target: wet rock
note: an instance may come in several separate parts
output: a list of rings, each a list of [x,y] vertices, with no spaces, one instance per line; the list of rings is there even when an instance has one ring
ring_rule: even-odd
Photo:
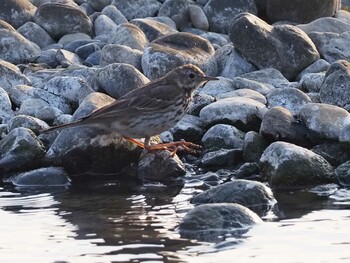
[[[200,164],[202,167],[206,167],[210,168],[215,167],[215,168],[220,167],[230,167],[237,164],[242,161],[242,150],[240,149],[220,149],[214,151],[206,152],[203,156]]]
[[[334,174],[332,166],[322,157],[307,149],[296,145],[284,142],[274,142],[265,150],[260,160],[261,174],[269,183],[272,188],[295,188],[334,182]]]
[[[338,140],[343,128],[350,124],[350,113],[343,109],[339,107],[327,104],[319,103],[310,103],[303,106],[300,110],[298,117],[306,126],[312,133],[312,136],[315,136],[314,140],[322,138],[332,140]]]
[[[185,175],[186,171],[185,170],[185,166],[182,162],[177,155],[170,157],[171,153],[168,151],[159,151],[155,152],[144,152],[141,156],[138,165],[138,176],[141,180],[146,181],[152,181],[165,182],[170,181],[177,177]]]
[[[150,42],[160,37],[162,37],[173,33],[177,33],[178,31],[167,25],[158,21],[147,18],[138,18],[130,21],[130,23],[131,23],[137,26],[143,31],[147,38]]]
[[[12,110],[12,104],[9,96],[6,91],[2,88],[0,86],[0,123],[2,123],[6,122],[5,120],[14,116],[14,112]]]
[[[267,3],[266,12],[268,17],[272,22],[281,21],[290,21],[298,23],[307,23],[312,21],[318,18],[328,16],[332,17],[335,13],[338,8],[339,0],[310,0],[306,2],[296,4],[294,0],[268,0]]]
[[[63,168],[59,167],[45,167],[18,174],[11,178],[12,183],[16,186],[21,187],[28,187],[33,186],[38,187],[43,186],[47,187],[48,186],[55,186],[53,187],[62,186],[70,186],[70,180],[67,173],[65,172]]]
[[[325,77],[324,81],[321,86],[320,91],[320,98],[322,103],[326,103],[334,105],[345,108],[345,109],[350,110],[350,63],[345,60],[341,60],[333,63],[331,65],[327,71]]]
[[[68,67],[74,65],[81,65],[81,63],[80,59],[75,53],[71,52],[61,49],[59,49],[56,54],[56,59],[62,67]]]
[[[309,37],[301,30],[293,26],[285,25],[271,26],[262,20],[252,14],[244,13],[236,17],[230,26],[229,35],[231,40],[240,53],[256,66],[260,69],[269,68],[271,67],[279,70],[287,79],[292,80],[305,68],[320,58],[320,56],[315,46]],[[259,45],[259,49],[255,48]],[[245,28],[245,30],[240,29]]]
[[[195,28],[196,28],[208,31],[209,27],[209,22],[202,8],[196,5],[190,5],[188,10],[189,12],[191,22]]]
[[[229,30],[229,26],[233,18],[237,15],[244,12],[248,12],[252,14],[257,14],[257,9],[254,0],[248,0],[250,1],[242,0],[228,0],[224,1],[216,0],[209,0],[207,4],[205,5],[203,9],[209,21],[210,27],[210,31],[218,32],[227,34]]]
[[[41,120],[37,118],[31,116],[23,115],[17,115],[10,119],[8,123],[8,130],[11,131],[17,128],[21,127],[29,129],[36,133],[37,133],[41,130],[49,128],[48,124]]]
[[[0,53],[0,58],[14,64],[33,62],[36,57],[40,52],[40,48],[34,43],[28,40],[16,31],[5,29],[0,28],[0,44],[1,48]]]
[[[287,109],[294,115],[295,115],[299,112],[300,108],[306,104],[311,102],[310,98],[304,93],[301,91],[297,89],[293,88],[286,88],[284,89],[276,89],[269,93],[267,97],[268,105],[268,107],[273,108],[271,107],[281,106]]]
[[[216,97],[218,100],[227,98],[238,97],[244,97],[248,98],[253,99],[263,104],[267,104],[267,101],[265,96],[264,96],[260,93],[256,91],[255,90],[242,88],[242,89],[235,90],[233,91],[227,92],[220,94]]]
[[[96,36],[104,35],[108,35],[115,30],[117,26],[112,19],[111,19],[107,16],[102,14],[98,16],[94,22],[94,31]]]
[[[253,131],[248,131],[250,132],[247,132],[244,139],[243,152],[243,157],[245,161],[250,162],[258,162],[260,159],[262,154],[267,147],[269,143],[265,140],[263,136],[258,133]]]
[[[109,45],[110,44],[114,44],[125,45],[131,48],[136,49],[143,51],[149,42],[146,36],[140,28],[130,23],[125,23],[117,26],[116,28],[111,34],[108,40]]]
[[[187,33],[175,33],[156,39],[146,47],[142,59],[142,68],[145,75],[150,79],[155,79],[165,75],[166,73],[175,68],[182,65],[191,63],[196,65],[202,69],[208,76],[216,76],[217,70],[217,65],[214,57],[215,51],[210,42],[203,38]]]
[[[130,48],[130,47],[123,45],[111,44],[107,44],[102,48],[101,53],[101,57],[100,64],[101,66],[105,66],[114,63],[122,63],[129,64],[133,66],[140,71],[141,69],[141,59],[143,54],[144,53],[139,50]]]
[[[203,125],[199,117],[187,114],[171,129],[171,131],[176,141],[183,139],[187,141],[195,143],[199,143],[205,131],[203,128]]]
[[[189,107],[187,113],[192,115],[199,116],[200,110],[211,103],[215,101],[215,98],[212,96],[200,93],[198,93],[194,95],[193,98],[192,102],[191,102]]]
[[[30,85],[31,83],[29,79],[24,75],[21,72],[18,67],[6,61],[0,59],[0,77],[1,75],[0,82],[0,86],[5,90],[7,91],[12,87],[23,84],[26,85]]]
[[[17,31],[27,39],[33,42],[39,46],[41,48],[43,48],[51,44],[55,43],[55,42],[45,30],[35,23],[31,22],[26,23],[20,27],[19,27]]]
[[[114,63],[109,65],[98,70],[96,76],[98,84],[101,88],[107,92],[107,94],[115,98],[118,98],[124,95],[134,89],[143,86],[150,81],[140,72],[134,67],[130,65],[122,63]]]
[[[112,5],[108,5],[104,7],[101,12],[102,15],[106,15],[108,17],[117,25],[119,25],[123,23],[127,23],[128,21],[124,15],[123,15],[121,11],[114,6]]]
[[[203,241],[217,241],[225,235],[237,236],[236,237],[240,236],[248,231],[247,227],[251,227],[255,224],[263,222],[258,215],[247,208],[238,204],[220,203],[222,204],[206,204],[200,205],[189,211],[183,219],[179,226],[179,231],[182,238],[197,239]]]
[[[213,125],[219,123],[224,123],[232,125],[244,131],[251,130],[256,130],[260,127],[261,120],[263,113],[266,109],[265,105],[256,101],[252,99],[246,98],[232,97],[234,98],[229,98],[220,100],[216,102],[212,103],[205,107],[200,111],[200,117],[205,124],[209,125]]]
[[[125,17],[129,20],[136,18],[140,18],[151,17],[155,16],[156,14],[159,10],[161,6],[161,4],[156,0],[146,0],[142,1],[134,0],[114,0],[110,3],[115,6],[123,13]]]
[[[17,28],[21,26],[27,22],[31,20],[36,9],[37,8],[33,5],[32,5],[30,1],[26,0],[8,0],[4,1],[0,1],[0,19],[5,21],[10,24],[14,27]]]
[[[33,132],[29,129],[20,127],[13,130],[2,140],[0,142],[0,173],[4,174],[4,173],[16,171],[22,171],[34,168],[40,165],[42,158],[45,153],[44,145],[38,140]]]
[[[312,32],[319,32],[326,33],[326,32],[339,33],[337,34],[343,33],[349,31],[349,28],[350,24],[348,23],[332,17],[324,17],[313,21],[307,24],[301,24],[296,26],[301,29],[306,33],[308,34]]]
[[[302,71],[300,72],[296,78],[296,80],[301,80],[303,76],[312,73],[322,73],[328,70],[328,69],[330,65],[328,62],[323,59],[318,59],[320,60],[317,60]]]
[[[253,71],[257,68],[249,62],[236,50],[232,44],[228,44],[221,47],[216,51],[215,56],[218,66],[218,75],[224,77],[228,78],[233,79],[237,76]]]
[[[336,142],[326,142],[319,144],[312,148],[311,150],[319,155],[323,157],[334,167],[338,166],[343,163],[349,160],[350,160],[350,149],[347,144]]]
[[[88,35],[92,35],[92,24],[88,16],[80,9],[76,7],[69,5],[65,5],[53,3],[48,3],[39,6],[36,11],[34,15],[34,21],[46,31],[49,35],[55,39],[57,39],[67,34],[75,33],[79,32],[84,33]]]
[[[314,32],[310,33],[309,36],[315,44],[321,55],[327,62],[332,63],[338,60],[350,60],[350,52],[348,48],[348,44],[350,40],[350,30],[341,34],[329,32],[322,33]]]
[[[350,161],[348,161],[338,166],[335,170],[335,174],[336,178],[341,185],[347,187],[350,185]]]
[[[208,95],[214,97],[218,96],[223,93],[231,92],[232,91],[236,88],[233,81],[231,79],[220,77],[218,77],[218,80],[214,81],[210,81],[206,83],[203,87],[204,88],[199,89],[199,94],[203,94]]]
[[[189,2],[186,0],[166,0],[162,5],[158,13],[158,16],[164,16],[172,18],[173,16],[178,14],[187,13],[188,11],[189,6]]]
[[[204,135],[202,139],[202,144],[206,150],[210,150],[211,151],[221,149],[242,149],[245,134],[234,126],[223,124],[217,124],[209,129]]]

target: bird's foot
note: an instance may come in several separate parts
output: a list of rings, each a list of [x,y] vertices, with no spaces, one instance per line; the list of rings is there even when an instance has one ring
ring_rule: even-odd
[[[166,150],[172,153],[171,154],[169,157],[171,157],[175,156],[175,155],[180,148],[184,149],[186,151],[190,154],[195,155],[199,155],[200,151],[202,148],[201,146],[190,142],[187,142],[183,140],[180,141],[167,143],[164,143],[155,145],[145,146],[145,149],[149,151],[160,150]]]

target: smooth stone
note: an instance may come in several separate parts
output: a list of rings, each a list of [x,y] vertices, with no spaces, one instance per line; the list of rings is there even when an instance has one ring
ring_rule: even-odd
[[[19,111],[16,113],[24,115],[29,115],[40,119],[49,122],[53,121],[53,120],[63,113],[57,108],[53,106],[50,106],[47,102],[42,99],[36,98],[31,98],[24,100],[21,104]],[[51,109],[50,112],[49,116],[44,116],[44,112],[46,114],[48,109]]]
[[[209,22],[207,17],[206,16],[206,15],[201,7],[196,5],[190,5],[188,10],[189,12],[191,22],[195,28],[196,28],[208,31],[209,27]]]
[[[36,59],[35,62],[41,64],[45,64],[50,68],[57,68],[60,64],[56,57],[57,51],[57,49],[49,49],[45,50],[42,50]]]
[[[187,13],[189,8],[189,2],[186,0],[166,0],[159,9],[158,16],[163,16],[172,18],[175,15],[183,13]]]
[[[339,137],[339,141],[342,142],[346,143],[350,142],[350,124],[349,124],[344,127],[343,128],[340,133]]]
[[[242,154],[242,150],[240,149],[221,149],[213,151],[207,152],[202,156],[202,158],[200,164],[200,166],[207,168],[229,167],[235,166],[243,160]]]
[[[203,87],[198,89],[199,93],[199,94],[203,94],[208,95],[214,97],[218,96],[221,94],[229,92],[234,91],[236,87],[235,88],[234,82],[230,79],[222,77],[218,77],[218,80],[214,81],[210,81],[206,83]]]
[[[321,156],[305,148],[286,142],[274,142],[265,150],[260,160],[261,174],[269,183],[272,188],[300,188],[326,183],[330,183],[334,182],[334,172],[332,166]]]
[[[18,28],[27,22],[31,21],[35,12],[36,8],[30,1],[26,0],[6,0],[4,1],[0,1],[0,19],[5,21],[10,24],[15,28]]]
[[[103,46],[103,44],[95,43],[89,43],[87,44],[79,47],[75,50],[75,54],[79,56],[81,59],[86,60],[91,54],[95,52],[100,51]]]
[[[309,92],[308,97],[313,101],[310,96],[310,93],[317,93],[319,97],[319,93],[321,89],[322,84],[325,78],[325,72],[320,72],[322,73],[310,73],[303,75],[299,83],[302,91]]]
[[[36,133],[37,133],[41,130],[49,128],[49,127],[47,123],[39,119],[32,116],[24,115],[17,115],[10,119],[8,123],[8,130],[9,132],[15,129],[20,127],[27,128],[31,130]]]
[[[131,20],[135,18],[139,18],[152,17],[156,16],[157,13],[161,7],[161,3],[160,3],[156,0],[145,0],[141,1],[137,0],[114,0],[110,3],[117,7],[123,14],[127,19],[127,20]]]
[[[173,138],[177,141],[183,139],[187,141],[195,143],[199,143],[202,137],[205,132],[203,125],[199,117],[187,114],[170,130],[172,132],[173,136]]]
[[[98,50],[92,53],[88,56],[83,64],[90,67],[94,66],[98,66],[100,65],[101,55],[101,50]]]
[[[101,14],[106,16],[110,18],[116,25],[121,25],[119,24],[127,23],[128,21],[126,18],[119,9],[118,9],[113,5],[107,5],[102,9]]]
[[[73,44],[72,43],[72,42],[79,41],[92,41],[91,36],[85,33],[78,32],[76,33],[66,34],[59,39],[58,43],[60,44],[66,49],[67,45]],[[67,50],[72,52],[76,49],[75,48],[71,50],[69,49],[67,49]]]
[[[0,123],[5,123],[7,119],[8,119],[14,116],[14,112],[12,110],[12,103],[8,94],[4,89],[0,87]]]
[[[16,86],[19,85],[31,85],[31,81],[23,74],[21,72],[19,68],[13,64],[4,60],[0,60],[0,77],[1,75],[0,81],[0,85],[4,90],[8,92],[11,88]]]
[[[260,159],[262,154],[267,147],[268,143],[263,136],[258,133],[254,131],[250,131],[248,132],[247,132],[244,139],[243,152],[243,157],[245,161],[250,162],[259,162]]]
[[[350,161],[348,161],[338,166],[335,170],[335,174],[336,178],[341,185],[346,187],[350,186]]]
[[[268,69],[263,69],[250,72],[240,76],[236,78],[248,79],[249,80],[255,81],[262,84],[266,84],[270,85],[264,88],[270,91],[273,90],[273,87],[282,89],[288,87],[290,87],[291,83],[283,76],[281,72],[276,69],[272,68],[266,68]],[[267,93],[263,93],[258,90],[254,89],[255,90],[263,94]]]
[[[100,65],[102,66],[106,66],[113,63],[122,63],[129,64],[133,66],[140,71],[142,70],[141,65],[141,61],[143,53],[142,51],[135,49],[133,49],[127,46],[123,45],[111,44],[107,44],[102,48],[101,52],[101,56]]]
[[[215,101],[215,98],[213,96],[207,95],[203,93],[197,93],[195,94],[194,94],[192,102],[191,102],[187,111],[187,113],[192,115],[199,116],[201,109],[213,102]]]
[[[302,71],[300,72],[296,78],[297,81],[300,81],[304,75],[312,73],[321,73],[327,71],[330,65],[328,62],[323,59],[318,59],[320,60],[317,60]]]
[[[333,17],[324,17],[317,19],[307,24],[301,24],[296,26],[301,29],[306,33],[309,34],[309,33],[314,32],[327,33],[325,32],[338,33],[338,34],[343,33],[349,31],[350,24],[346,22],[340,20]]]
[[[108,35],[115,30],[117,26],[112,19],[105,15],[102,14],[98,16],[94,22],[94,31],[96,36],[103,35]]]
[[[267,104],[267,100],[265,96],[258,92],[252,89],[245,88],[241,88],[243,89],[240,89],[228,92],[222,93],[217,96],[216,95],[217,100],[228,98],[237,97],[244,97],[248,98],[253,99],[261,103],[266,105]]]
[[[96,11],[100,11],[102,10],[106,7],[110,5],[112,0],[88,0],[88,2]]]
[[[51,37],[45,30],[35,23],[32,22],[28,22],[23,25],[16,30],[27,39],[38,45],[40,48],[44,48],[49,45],[55,43],[55,42]]]
[[[350,160],[350,149],[346,143],[330,141],[329,142],[325,142],[317,145],[312,148],[311,150],[325,158],[333,167],[339,166],[341,164],[349,160]]]
[[[72,52],[67,51],[63,49],[59,49],[56,53],[56,58],[62,67],[68,67],[74,65],[81,65],[81,61],[79,57],[79,56]]]

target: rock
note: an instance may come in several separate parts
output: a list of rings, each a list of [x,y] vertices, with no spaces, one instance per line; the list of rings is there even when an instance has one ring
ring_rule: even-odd
[[[0,59],[6,60],[8,62],[16,64],[24,63],[33,62],[40,52],[40,48],[33,42],[29,41],[20,34],[15,31],[4,29],[0,29],[0,44],[1,48],[0,53]]]
[[[336,178],[341,185],[347,187],[350,185],[350,161],[348,161],[338,166],[335,170],[335,174]]]
[[[61,49],[59,49],[56,54],[56,59],[60,64],[63,67],[68,67],[74,65],[81,65],[81,63],[80,59],[75,53],[71,52]]]
[[[237,15],[244,12],[248,12],[252,14],[257,14],[257,9],[254,0],[228,0],[224,1],[218,0],[209,0],[207,4],[204,6],[203,10],[209,20],[210,30],[211,31],[227,34],[228,33],[230,24],[233,18]]]
[[[245,161],[250,162],[258,162],[260,159],[262,154],[267,147],[268,145],[267,141],[259,133],[252,131],[248,131],[250,132],[247,132],[244,139],[243,152],[243,157]]]
[[[100,65],[101,55],[101,50],[97,50],[99,51],[96,51],[90,54],[86,59],[84,63],[84,65],[91,67],[94,66],[98,66]]]
[[[217,98],[217,100],[228,98],[237,97],[244,97],[248,98],[253,99],[263,104],[267,104],[267,101],[265,97],[260,93],[256,91],[255,90],[242,88],[243,89],[240,89],[232,91],[219,94],[216,98]]]
[[[308,92],[313,92],[318,94],[319,95],[320,90],[325,77],[325,72],[321,72],[323,73],[309,73],[304,75],[301,79],[299,83],[302,90]]]
[[[202,144],[206,150],[210,150],[210,151],[222,149],[242,149],[245,135],[244,133],[233,126],[224,124],[218,124],[211,127],[204,135],[202,139]]]
[[[9,96],[6,91],[2,88],[0,86],[0,123],[6,123],[8,118],[11,118],[13,115],[14,117],[14,112],[12,110],[12,104]]]
[[[146,0],[139,2],[141,1],[135,0],[114,0],[110,3],[115,6],[123,13],[125,17],[129,20],[136,18],[140,18],[151,17],[155,16],[159,10],[161,6],[161,4],[156,0]]]
[[[238,204],[220,203],[222,204],[206,204],[200,205],[189,211],[183,219],[179,226],[179,231],[182,238],[195,239],[202,241],[207,241],[214,242],[219,240],[228,235],[238,237],[247,232],[249,227],[251,227],[255,224],[263,222],[258,215],[247,208]]]
[[[252,63],[260,69],[269,68],[271,67],[279,70],[287,79],[292,80],[305,68],[320,58],[320,56],[315,46],[309,37],[301,30],[296,27],[287,25],[271,26],[262,20],[251,14],[246,13],[237,15],[230,26],[229,33],[230,39],[237,50]],[[255,48],[259,45],[259,49]],[[245,28],[245,30],[240,29]]]
[[[159,9],[158,16],[163,16],[172,18],[175,15],[180,14],[187,13],[189,8],[189,2],[186,0],[166,0]]]
[[[173,136],[176,141],[183,139],[187,141],[195,143],[199,143],[205,131],[203,128],[203,125],[199,117],[187,114],[171,129]]]
[[[236,50],[232,44],[228,44],[221,47],[217,50],[215,54],[215,58],[217,62],[218,68],[218,75],[224,77],[228,78],[233,79],[237,76],[256,70],[256,67],[249,62]]]
[[[27,39],[38,45],[41,49],[51,44],[55,43],[55,42],[45,30],[35,23],[31,22],[26,23],[20,27],[19,27],[17,31]]]
[[[326,103],[334,105],[345,108],[345,109],[350,110],[350,63],[345,60],[340,60],[331,64],[329,68],[326,73],[325,78],[320,88],[320,98],[322,103]]]
[[[35,60],[36,63],[42,64],[46,64],[48,67],[53,68],[57,68],[60,64],[56,57],[58,49],[48,49],[48,50],[44,50],[39,54]]]
[[[277,141],[285,141],[295,143],[301,145],[308,145],[307,134],[307,129],[304,124],[297,121],[289,110],[281,106],[277,106],[270,109],[264,114],[260,128],[260,134],[266,138],[270,140]]]
[[[77,32],[84,33],[88,35],[92,35],[92,24],[88,16],[80,9],[76,7],[69,5],[65,5],[53,3],[48,3],[39,6],[36,11],[34,15],[34,21],[46,31],[49,35],[55,39],[58,39],[66,34],[77,33]]]
[[[8,123],[8,131],[11,131],[17,128],[21,127],[26,128],[31,130],[35,133],[37,133],[42,130],[49,128],[48,124],[41,120],[37,118],[31,116],[23,115],[17,115],[10,119]]]
[[[138,27],[143,31],[147,38],[150,42],[160,37],[162,37],[173,33],[177,33],[178,31],[169,26],[168,25],[158,21],[153,20],[149,18],[138,18],[130,21],[130,22]]]
[[[117,26],[112,19],[105,15],[102,14],[98,16],[94,22],[94,31],[96,36],[103,35],[108,35],[115,30]]]
[[[21,72],[18,67],[6,61],[0,59],[0,77],[1,75],[0,82],[0,86],[6,91],[10,90],[12,87],[23,84],[24,85],[30,85],[31,83],[29,79],[24,75]]]
[[[20,127],[13,130],[2,140],[0,142],[0,174],[17,171],[22,171],[34,168],[41,164],[42,158],[45,153],[44,145],[37,139],[35,135],[31,130],[24,128]]]
[[[233,81],[230,79],[222,77],[218,77],[218,80],[214,81],[210,81],[206,83],[203,87],[198,89],[200,95],[201,94],[208,95],[214,97],[218,96],[221,94],[233,91],[236,88]]]
[[[347,43],[349,43],[350,39],[350,31],[348,31],[340,34],[328,32],[323,33],[313,32],[310,33],[309,36],[315,44],[321,55],[327,62],[332,63],[338,60],[350,60],[350,52],[347,47]]]
[[[267,95],[268,107],[273,108],[271,107],[281,106],[287,109],[294,115],[295,115],[299,112],[300,108],[306,104],[311,102],[311,100],[306,94],[299,90],[294,88],[286,88],[284,89],[276,89],[271,92]]]
[[[182,162],[177,155],[170,157],[171,153],[168,151],[159,151],[155,152],[147,152],[142,154],[139,161],[138,166],[138,177],[143,181],[149,181],[168,182],[174,180],[174,178],[185,175],[186,171],[185,170],[185,166]]]
[[[221,47],[229,44],[230,42],[228,35],[222,34],[220,33],[210,32],[194,28],[188,28],[183,31],[186,32],[191,33],[202,37],[208,40],[213,45],[215,49],[219,49]]]
[[[350,140],[350,124],[348,125],[346,125],[341,131],[339,137],[339,141],[342,142],[348,143]]]
[[[24,100],[21,104],[18,114],[34,116],[34,117],[50,122],[54,120],[57,117],[62,114],[62,111],[55,107],[51,106],[45,101],[41,99],[38,99],[31,98]],[[47,116],[48,110],[49,108],[50,110],[49,116]]]
[[[179,66],[190,63],[196,65],[202,69],[204,73],[210,76],[216,76],[217,70],[216,62],[214,56],[215,52],[213,47],[206,39],[187,33],[175,33],[156,39],[146,47],[142,59],[142,68],[145,75],[152,80],[163,76],[171,70]]]
[[[295,1],[291,0],[267,0],[266,13],[268,17],[272,22],[281,21],[290,21],[298,23],[307,23],[317,19],[318,18],[328,16],[333,17],[338,7],[339,0],[311,0],[304,2],[295,3]]]
[[[256,101],[252,99],[246,98],[233,97],[231,98],[223,99],[205,106],[200,112],[200,117],[204,123],[211,126],[218,123],[226,123],[234,126],[241,130],[245,131],[252,130],[258,130],[260,125],[261,120],[263,113],[266,109],[265,105]]]
[[[117,26],[116,28],[111,34],[108,40],[109,45],[110,44],[114,44],[125,45],[131,48],[136,49],[143,51],[149,42],[146,36],[139,27],[136,26],[130,23],[125,23]]]
[[[238,179],[231,182],[225,183],[216,187],[214,187],[195,196],[191,200],[191,202],[196,204],[219,203],[237,203],[244,206],[249,208],[257,214],[261,214],[274,204],[276,201],[270,188],[259,182],[240,179]]]
[[[350,113],[343,109],[339,107],[327,104],[319,103],[310,103],[303,106],[300,110],[298,115],[298,119],[300,119],[312,133],[311,135],[314,137],[314,140],[319,140],[320,138],[332,140],[339,140],[340,135],[342,131],[346,126],[350,124]]]
[[[211,151],[204,154],[201,160],[200,166],[208,168],[227,167],[231,167],[235,165],[236,165],[242,161],[242,150],[240,149],[218,149],[220,150]]]
[[[202,8],[196,5],[190,5],[188,10],[189,12],[191,22],[195,28],[201,29],[207,31],[208,31],[209,27],[209,22]]]
[[[45,167],[18,174],[11,178],[13,184],[18,187],[39,187],[43,186],[48,187],[56,187],[58,186],[63,187],[70,186],[70,180],[67,173],[60,167]]]
[[[122,63],[129,64],[133,66],[140,71],[142,70],[141,65],[141,61],[143,53],[139,50],[130,48],[130,47],[123,45],[111,44],[107,44],[102,48],[101,53],[101,58],[100,65],[102,66],[106,66],[113,63]]]
[[[187,111],[187,113],[192,115],[199,116],[200,110],[211,103],[215,101],[215,98],[212,96],[200,93],[196,93],[198,94],[194,94],[192,102],[191,102]]]
[[[88,2],[96,11],[100,11],[104,9],[105,7],[109,6],[112,0],[88,0]]]
[[[74,77],[68,77],[58,76],[51,79],[45,84],[44,89],[49,92],[56,95],[61,97],[69,101],[73,105],[78,105],[86,96],[94,91],[82,78]]]
[[[242,81],[247,79],[255,82],[247,83],[251,85],[246,85],[247,87],[255,90],[263,94],[268,94],[261,91],[268,91],[268,93],[273,90],[273,86],[275,88],[279,88],[283,89],[291,86],[291,83],[277,70],[272,68],[268,68],[266,69],[258,70],[247,73],[236,78],[235,79],[236,82],[242,82]],[[259,88],[254,88],[254,86],[260,86],[259,85],[266,84]],[[235,83],[236,87],[239,83]],[[240,88],[244,88],[242,87],[240,86]],[[268,84],[267,86],[265,85]]]
[[[350,160],[350,153],[349,148],[346,144],[337,142],[326,142],[319,144],[312,148],[311,150],[317,154],[322,156],[324,158],[334,167],[338,166],[343,163],[349,160]]]
[[[322,73],[328,70],[328,69],[330,65],[328,62],[323,59],[320,59],[316,61],[299,73],[297,77],[295,79],[300,81],[304,75],[312,73]]]
[[[106,91],[108,95],[109,95],[115,98],[118,98],[124,95],[134,89],[142,86],[148,83],[149,81],[145,76],[134,67],[130,65],[122,63],[114,63],[99,69],[96,74],[96,77],[99,87]]]
[[[315,20],[307,24],[301,24],[296,26],[301,29],[306,33],[308,34],[312,32],[326,33],[327,32],[337,33],[340,34],[349,31],[349,28],[350,24],[348,23],[332,17],[324,17]]]
[[[261,174],[269,183],[272,188],[295,188],[304,187],[326,183],[330,183],[334,182],[334,175],[332,166],[322,157],[307,149],[296,145],[285,142],[274,142],[265,150],[260,160]]]
[[[91,54],[101,50],[101,47],[103,47],[103,45],[102,43],[100,44],[96,42],[97,43],[89,43],[81,46],[76,49],[75,52],[81,59],[86,60]],[[99,59],[97,64],[99,64],[100,59]]]
[[[0,19],[5,21],[13,26],[13,27],[18,28],[27,22],[31,21],[36,8],[34,5],[32,5],[30,1],[26,0],[7,0],[5,1],[1,1],[0,4]]]
[[[61,166],[65,168],[65,170],[71,174],[86,174],[86,173],[98,175],[99,174],[115,174],[121,171],[132,163],[136,163],[140,152],[136,145],[125,140],[118,134],[91,128],[81,127],[75,127],[77,128],[66,129],[61,131],[45,155],[45,161],[47,165],[54,166]]]
[[[77,48],[69,49],[68,45],[72,44],[72,42],[81,41],[88,41],[84,43],[86,43],[90,42],[92,40],[90,36],[88,34],[77,32],[79,33],[75,33],[67,34],[63,36],[59,39],[58,44],[60,44],[66,49],[69,51],[74,52],[74,50]]]
[[[104,7],[101,12],[102,15],[106,15],[108,17],[117,25],[124,24],[122,23],[127,23],[128,21],[124,15],[123,15],[121,11],[114,6],[112,5],[108,5]]]

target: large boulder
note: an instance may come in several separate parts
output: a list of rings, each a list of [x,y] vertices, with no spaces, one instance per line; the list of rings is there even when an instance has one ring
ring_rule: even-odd
[[[31,1],[25,0],[8,0],[4,1],[0,1],[0,19],[5,21],[12,25],[13,27],[17,28],[29,21],[32,20],[33,15],[36,9],[36,7],[35,6],[31,4]]]

